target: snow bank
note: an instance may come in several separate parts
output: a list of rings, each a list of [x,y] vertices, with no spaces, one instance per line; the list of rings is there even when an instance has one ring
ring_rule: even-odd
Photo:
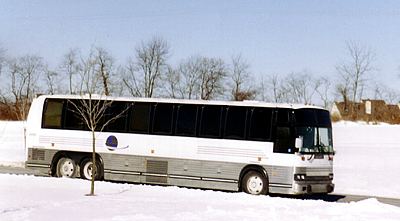
[[[24,161],[26,160],[25,156],[26,156],[24,144],[24,122],[18,121],[0,121],[0,166],[9,166],[24,167]]]
[[[84,196],[89,192],[89,181],[63,178],[51,178],[0,174],[0,220],[36,220],[45,221],[59,220],[180,220],[227,220],[231,221],[240,220],[277,220],[281,221],[308,220],[400,220],[400,208],[380,203],[375,198],[355,203],[332,203],[316,200],[303,200],[289,199],[265,196],[254,196],[242,193],[229,193],[170,187],[107,183],[108,182],[96,182],[97,197]]]
[[[334,181],[336,185],[335,193],[347,193],[365,195],[371,195],[400,198],[400,178],[399,174],[400,168],[400,125],[364,125],[352,123],[340,123],[333,126],[334,146],[337,152],[334,161],[334,168],[335,176]]]

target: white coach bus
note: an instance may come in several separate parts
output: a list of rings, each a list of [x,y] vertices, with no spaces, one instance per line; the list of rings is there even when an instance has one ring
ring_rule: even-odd
[[[331,121],[329,112],[319,107],[304,105],[276,104],[249,101],[239,102],[165,99],[125,98],[101,97],[113,103],[104,115],[105,120],[123,112],[121,116],[96,135],[97,168],[96,179],[112,180],[142,183],[237,191],[258,195],[271,193],[290,194],[328,193],[334,191],[333,176],[333,153]],[[91,178],[91,134],[79,116],[74,113],[72,102],[79,104],[79,99],[88,99],[88,97],[69,95],[43,95],[33,100],[27,121],[27,155],[26,167],[40,171],[43,175]]]

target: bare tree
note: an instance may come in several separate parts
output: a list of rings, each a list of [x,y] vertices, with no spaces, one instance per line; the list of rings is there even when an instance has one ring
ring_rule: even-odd
[[[244,61],[241,55],[236,55],[238,56],[232,57],[232,64],[230,76],[232,81],[231,98],[232,100],[237,101],[247,100],[254,99],[256,92],[256,90],[250,88],[249,84],[251,79],[250,76],[251,75],[249,70],[250,66],[246,61]]]
[[[288,75],[281,77],[275,74],[268,77],[266,81],[262,78],[261,85],[262,92],[265,100],[277,103],[282,102],[296,103],[311,104],[314,100],[314,95],[318,90],[322,83],[319,79],[314,78],[311,74],[306,71],[301,72],[294,72]]]
[[[37,83],[39,79],[44,73],[44,64],[42,58],[34,55],[27,55],[22,57],[11,59],[8,63],[8,71],[10,82],[8,86],[8,89],[10,93],[12,104],[12,111],[15,113],[18,120],[22,120],[26,119],[29,110],[30,104],[32,100],[37,92]]]
[[[194,56],[190,57],[186,60],[182,62],[181,63],[177,71],[180,76],[180,84],[179,89],[181,99],[182,98],[192,99],[196,99],[200,98],[200,84],[201,80],[200,75],[200,69],[201,57]]]
[[[111,94],[111,91],[110,78],[114,71],[114,59],[110,54],[110,53],[103,48],[99,47],[97,48],[96,49],[96,53],[95,58],[97,65],[97,71],[101,78],[104,91],[105,95],[107,96]]]
[[[336,67],[340,77],[339,83],[337,89],[344,99],[348,99],[350,95],[350,99],[353,103],[361,99],[365,84],[369,74],[374,70],[372,63],[374,59],[375,55],[369,48],[363,47],[358,44],[354,42],[347,42],[347,51],[349,58],[348,62],[344,62]]]
[[[135,60],[131,59],[127,66],[127,74],[123,80],[124,84],[128,87],[130,94],[134,96],[149,97],[153,97],[159,81],[167,69],[167,58],[169,54],[169,47],[166,41],[162,40],[164,39],[154,37],[154,38],[149,41],[145,43],[143,41],[140,46],[136,48]]]
[[[107,87],[98,87],[102,85],[104,80],[103,76],[99,73],[98,64],[91,53],[88,58],[82,60],[82,71],[80,72],[81,88],[78,92],[82,98],[77,101],[69,100],[68,102],[73,108],[70,110],[79,116],[91,132],[92,148],[92,163],[91,186],[89,195],[94,196],[94,184],[98,168],[96,161],[96,133],[101,133],[107,125],[119,118],[128,108],[119,113],[117,113],[107,120],[104,116],[108,108],[112,105],[112,101],[107,99],[105,95]]]
[[[388,87],[385,85],[381,83],[376,83],[374,87],[374,99],[378,99],[386,101],[386,102],[391,104],[398,103],[400,100],[400,93],[397,91],[393,89]]]
[[[183,96],[181,92],[181,88],[180,88],[182,84],[180,82],[181,75],[180,75],[179,71],[170,66],[168,66],[168,70],[166,73],[165,79],[164,79],[166,83],[164,87],[167,94],[167,97],[174,98],[183,98]]]
[[[111,94],[115,96],[122,96],[127,94],[125,93],[127,88],[124,86],[126,86],[124,83],[124,76],[126,76],[126,70],[124,66],[114,64],[115,66],[113,74],[111,80],[110,78],[111,90]]]
[[[267,78],[262,77],[260,81],[261,99],[264,101],[272,102],[277,103],[282,102],[286,102],[286,92],[284,87],[284,83],[283,81],[284,79],[277,74],[273,74],[266,77]]]
[[[56,81],[57,81],[58,73],[47,68],[46,66],[45,70],[47,89],[47,93],[50,94],[55,94],[57,86]]]
[[[2,70],[6,60],[6,50],[0,47],[0,75],[1,77]]]
[[[286,77],[284,81],[284,87],[287,92],[287,102],[301,103],[306,104],[311,104],[314,95],[316,91],[319,86],[319,82],[314,80],[312,76],[308,73],[307,72],[299,73],[293,72]]]
[[[177,98],[196,99],[202,99],[207,100],[215,98],[218,96],[222,95],[225,90],[225,86],[224,81],[227,75],[228,71],[225,64],[222,59],[212,58],[197,56],[193,56],[180,63],[177,69],[170,68],[164,82],[168,96]]]
[[[345,76],[341,75],[341,82],[336,85],[336,89],[339,94],[342,98],[344,103],[344,109],[347,110],[348,110],[349,106],[348,101],[349,101],[350,85],[350,77],[346,75]]]
[[[214,98],[219,95],[222,95],[224,91],[224,87],[223,80],[227,76],[227,72],[225,64],[222,59],[202,57],[201,59],[200,57],[199,70],[201,83],[200,88],[200,98],[204,100],[209,100]]]
[[[200,79],[201,57],[199,56],[192,56],[185,60],[181,61],[181,62],[176,69],[170,68],[166,78],[167,92],[169,95],[175,98],[196,99],[200,99],[200,93],[201,77]]]
[[[5,51],[6,53],[5,49],[1,48],[0,49],[0,77],[3,79],[1,83],[0,84],[0,96],[3,103],[5,103],[4,95],[2,89],[5,85],[5,77],[2,77],[3,68],[6,63],[6,58]]]
[[[331,104],[331,96],[330,98],[331,90],[331,81],[326,77],[322,77],[316,80],[318,83],[315,84],[320,86],[316,88],[316,91],[320,98],[322,102],[323,107],[327,109],[329,109],[329,108]]]
[[[264,76],[261,75],[260,79],[259,83],[260,82],[259,88],[260,94],[259,92],[259,97],[256,98],[259,99],[263,101],[269,101],[269,97],[267,93],[267,83],[264,77]]]
[[[64,55],[63,60],[60,66],[62,71],[67,75],[69,82],[68,89],[69,87],[69,91],[70,95],[75,93],[73,82],[74,76],[78,75],[82,68],[78,57],[79,53],[78,49],[70,49],[69,52]]]

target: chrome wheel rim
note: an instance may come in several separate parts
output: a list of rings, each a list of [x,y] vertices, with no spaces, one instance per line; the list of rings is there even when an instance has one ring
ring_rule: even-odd
[[[84,165],[83,172],[86,179],[91,179],[92,177],[93,163],[90,161],[88,162]]]
[[[62,163],[62,164],[60,168],[60,173],[62,177],[71,177],[73,176],[75,171],[75,167],[74,162],[70,159],[65,159]]]
[[[264,184],[262,178],[258,176],[252,176],[248,179],[247,184],[247,189],[251,195],[252,194],[256,195],[260,194],[263,189]]]

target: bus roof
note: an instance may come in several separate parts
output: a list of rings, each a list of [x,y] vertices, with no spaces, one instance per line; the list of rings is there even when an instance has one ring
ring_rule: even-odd
[[[279,103],[271,103],[260,101],[253,100],[237,101],[210,100],[203,100],[195,99],[197,100],[182,99],[160,98],[153,98],[131,97],[119,97],[100,95],[96,94],[92,94],[92,99],[110,100],[117,101],[129,101],[133,102],[136,101],[145,102],[166,103],[189,104],[219,105],[235,106],[258,107],[284,108],[295,109],[311,108],[324,110],[324,108],[318,106],[310,105],[299,104]],[[41,95],[37,98],[40,99],[52,98],[56,99],[89,99],[89,94],[81,95],[64,95],[58,94],[60,95]]]

